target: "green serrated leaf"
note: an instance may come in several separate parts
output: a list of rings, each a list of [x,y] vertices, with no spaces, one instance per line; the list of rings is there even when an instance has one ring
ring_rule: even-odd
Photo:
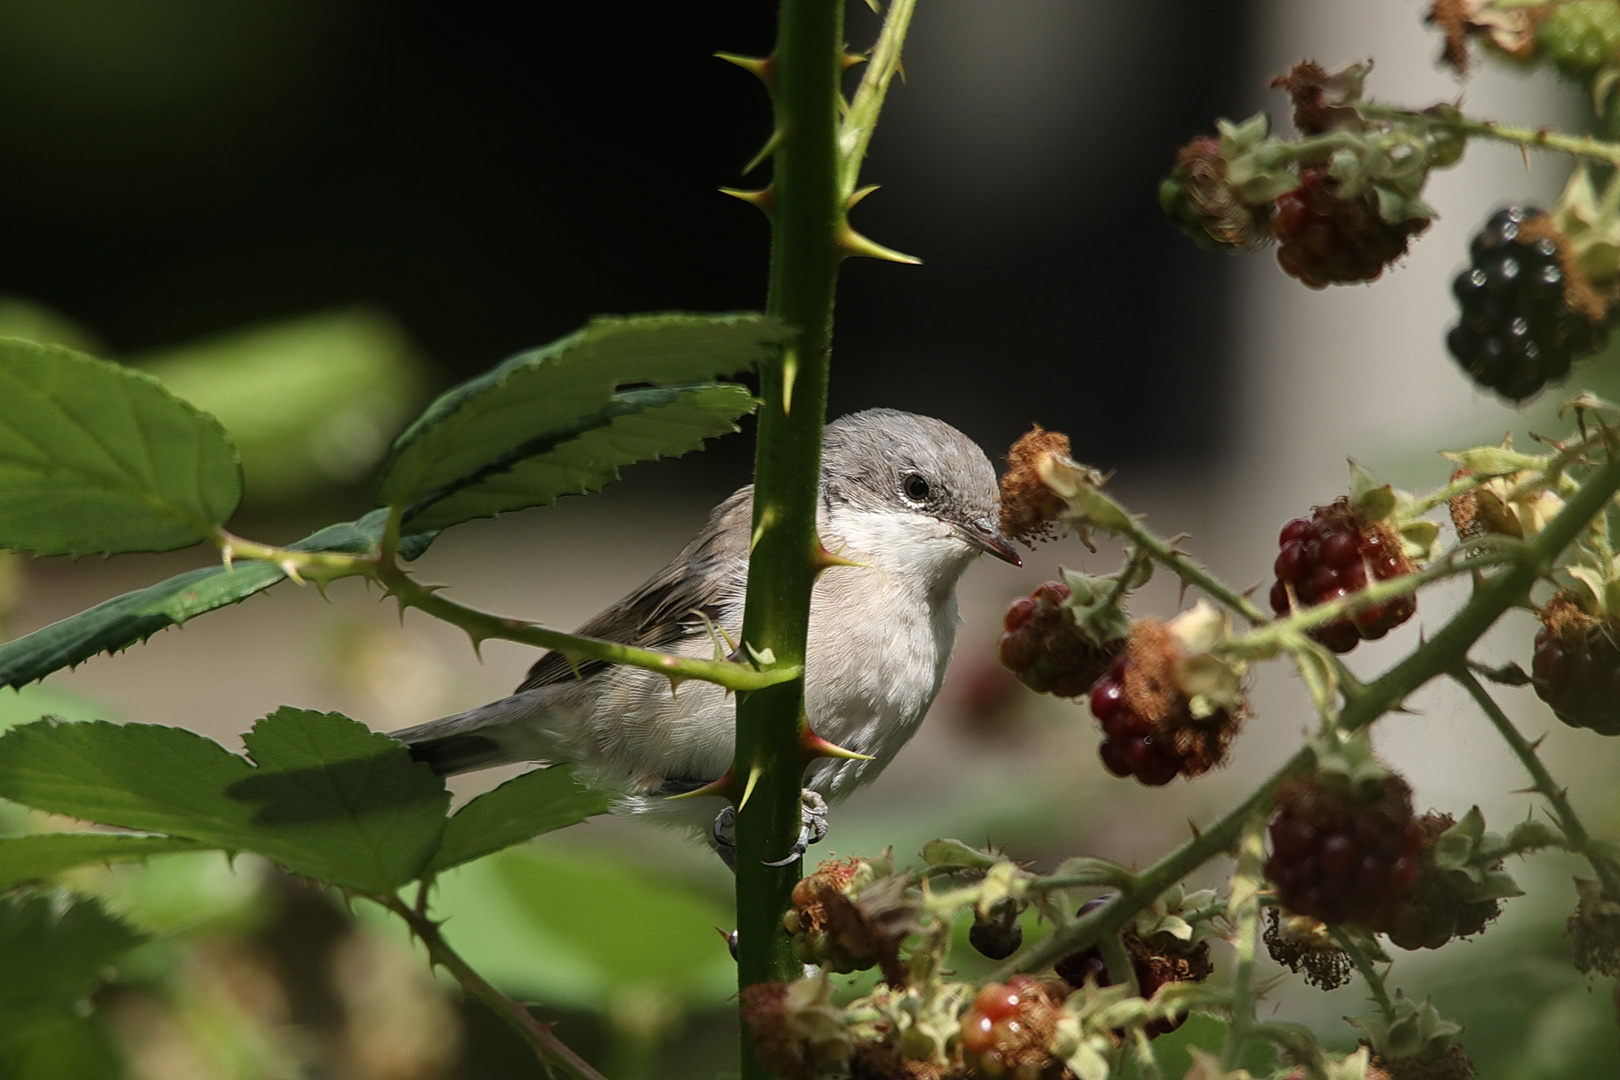
[[[615,392],[631,383],[666,388],[699,383],[752,367],[785,340],[788,332],[778,320],[755,314],[707,315],[672,314],[597,319],[578,332],[542,348],[520,354],[441,396],[398,438],[384,467],[378,496],[385,505],[405,508],[409,517],[425,513],[432,504],[488,477],[490,469],[512,469],[532,445],[541,453],[583,433],[574,426],[615,406]]]
[[[446,826],[439,848],[422,873],[426,876],[439,873],[450,868],[606,812],[612,803],[611,796],[585,786],[577,777],[575,767],[566,765],[532,770],[474,798],[453,815]]]
[[[32,807],[120,827],[161,832],[229,850],[252,850],[304,875],[369,892],[391,891],[415,878],[438,846],[449,798],[442,782],[425,766],[413,762],[404,746],[344,716],[285,708],[260,721],[245,738],[252,762],[193,732],[164,726],[43,721],[15,728],[0,737],[0,796]]]
[[[165,836],[80,832],[76,833],[49,833],[0,838],[0,892],[25,883],[44,880],[71,868],[93,863],[137,861],[156,855],[201,849],[206,846],[189,840]]]
[[[237,454],[218,421],[176,398],[149,376],[60,347],[0,338],[0,507],[0,547],[46,554],[80,554],[171,550],[199,542],[234,512],[243,491]]]
[[[937,839],[927,842],[922,851],[922,858],[927,865],[933,867],[960,867],[987,871],[999,861],[996,857],[955,839]]]
[[[282,570],[266,562],[239,561],[231,568],[213,566],[183,573],[151,586],[116,597],[0,646],[0,686],[18,687],[104,652],[115,652],[137,644],[162,629],[181,624],[195,616],[239,602],[286,579]],[[356,521],[329,526],[289,546],[300,551],[366,552],[373,549],[379,541],[388,512],[378,509]],[[413,533],[401,538],[401,555],[414,560],[432,541],[436,533]]]
[[[509,452],[417,501],[407,520],[411,529],[440,529],[475,518],[550,504],[561,496],[595,491],[617,479],[620,466],[701,449],[705,440],[737,431],[736,420],[758,405],[746,386],[731,384],[706,384],[687,387],[641,389],[614,393],[608,406],[552,430],[543,432]]]
[[[141,941],[141,935],[107,913],[94,900],[80,901],[62,909],[51,897],[34,895],[0,898],[0,957],[4,957],[5,978],[0,979],[0,1032],[23,1027],[26,1019],[71,1011],[96,984],[104,968]]]

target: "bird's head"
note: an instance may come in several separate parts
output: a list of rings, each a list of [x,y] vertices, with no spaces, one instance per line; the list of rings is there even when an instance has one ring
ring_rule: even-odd
[[[872,409],[843,417],[827,425],[822,458],[821,519],[826,542],[843,542],[846,557],[910,576],[915,575],[935,586],[951,587],[974,557],[984,552],[1017,566],[1022,562],[999,526],[999,496],[995,473],[983,450],[960,431],[936,419],[888,409]]]

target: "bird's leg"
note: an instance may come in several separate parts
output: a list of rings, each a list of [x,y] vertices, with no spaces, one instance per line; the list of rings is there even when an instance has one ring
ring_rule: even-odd
[[[780,860],[765,862],[767,866],[784,866],[803,856],[809,845],[818,843],[827,835],[829,809],[825,799],[813,789],[806,788],[801,790],[801,828],[798,838],[787,856]]]
[[[734,831],[736,814],[733,806],[727,805],[719,813],[714,820],[711,829],[712,840],[717,854],[734,873],[736,868]]]

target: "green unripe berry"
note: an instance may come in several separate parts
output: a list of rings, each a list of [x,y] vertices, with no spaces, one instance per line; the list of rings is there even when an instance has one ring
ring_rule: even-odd
[[[1600,69],[1620,61],[1620,0],[1575,0],[1553,7],[1537,29],[1537,40],[1547,57],[1562,74],[1576,79],[1588,79]]]

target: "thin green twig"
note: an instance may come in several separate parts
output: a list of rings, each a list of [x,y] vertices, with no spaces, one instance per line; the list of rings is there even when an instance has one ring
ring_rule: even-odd
[[[1370,119],[1395,120],[1411,126],[1440,128],[1479,138],[1516,145],[1528,149],[1550,151],[1611,165],[1620,165],[1620,145],[1584,135],[1572,135],[1545,128],[1527,128],[1470,118],[1452,109],[1437,112],[1419,111],[1364,101],[1357,103],[1358,112]]]
[[[1229,917],[1234,929],[1233,943],[1235,964],[1231,990],[1230,1024],[1221,1056],[1223,1070],[1234,1070],[1242,1059],[1243,1051],[1255,1022],[1253,983],[1257,941],[1259,937],[1259,894],[1264,884],[1264,815],[1254,814],[1246,823],[1239,843],[1237,864],[1232,877]]]
[[[1386,1023],[1393,1024],[1396,1018],[1393,1003],[1388,993],[1384,978],[1358,941],[1339,927],[1330,926],[1329,931],[1341,950],[1349,957],[1354,967],[1366,983]]]
[[[840,195],[846,202],[854,193],[868,145],[874,133],[887,91],[894,76],[900,70],[902,50],[917,0],[891,0],[877,41],[873,48],[861,81],[849,105],[838,132]]]

